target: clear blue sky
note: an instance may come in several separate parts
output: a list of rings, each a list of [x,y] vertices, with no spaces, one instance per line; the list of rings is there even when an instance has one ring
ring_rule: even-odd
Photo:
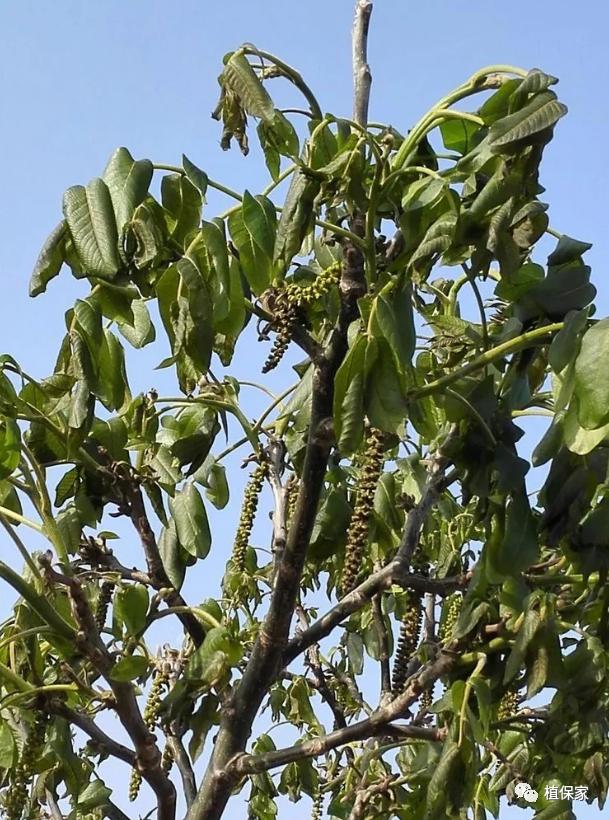
[[[33,374],[46,375],[52,368],[63,328],[63,313],[84,290],[66,274],[52,283],[47,294],[32,301],[27,294],[29,274],[42,241],[61,216],[61,194],[68,185],[83,183],[100,172],[110,154],[119,144],[159,162],[178,163],[183,152],[213,176],[238,189],[260,190],[267,180],[257,159],[219,151],[219,126],[208,117],[217,97],[217,79],[223,54],[246,40],[279,54],[301,70],[328,111],[349,115],[351,87],[349,31],[353,0],[239,0],[207,1],[125,0],[32,2],[0,2],[0,135],[3,205],[0,211],[0,273],[6,294],[0,301],[0,352],[12,352]],[[403,131],[438,98],[478,68],[493,62],[541,68],[560,77],[559,93],[570,109],[546,152],[542,175],[553,227],[595,244],[590,254],[601,313],[609,314],[609,287],[603,265],[609,254],[606,206],[609,166],[601,149],[607,124],[609,65],[605,56],[609,14],[602,0],[585,0],[578,4],[564,0],[489,0],[408,2],[404,0],[376,0],[369,52],[374,76],[371,119],[388,120]],[[160,385],[160,376],[151,369],[159,361],[158,351],[144,354],[132,379],[133,391]],[[243,347],[237,367],[245,376],[255,365]],[[597,817],[597,811],[578,809],[578,818]],[[531,812],[505,811],[501,817],[528,816]],[[232,531],[223,518],[228,543]],[[296,817],[299,809],[288,809],[286,816]]]

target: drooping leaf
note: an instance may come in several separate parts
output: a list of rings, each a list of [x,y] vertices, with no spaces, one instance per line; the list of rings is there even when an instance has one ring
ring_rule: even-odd
[[[114,210],[117,228],[120,233],[131,218],[135,209],[146,197],[153,173],[152,163],[147,159],[135,161],[128,150],[121,146],[114,153],[110,159],[103,173],[103,180],[108,188]]]
[[[202,198],[198,189],[182,174],[168,174],[163,177],[161,184],[161,201],[168,214],[168,228],[171,239],[184,249],[191,234],[199,228],[201,218]]]
[[[254,294],[259,295],[268,288],[273,279],[273,243],[276,231],[274,206],[266,198],[254,197],[246,193],[243,207],[229,215],[228,220],[229,231],[239,254],[240,265]]]
[[[582,338],[580,351],[575,362],[575,395],[577,403],[579,422],[584,429],[593,430],[606,424],[609,420],[609,369],[607,365],[609,353],[609,319],[603,319],[588,329]]]
[[[248,114],[269,122],[274,118],[275,109],[271,98],[245,56],[242,52],[238,51],[232,54],[226,63],[221,79],[223,84],[231,90],[239,99],[242,105]]]
[[[363,437],[364,429],[364,396],[366,344],[366,338],[360,336],[346,356],[335,377],[334,404],[333,414],[334,418],[334,429],[338,447],[341,453],[348,455],[357,449]]]
[[[208,178],[207,174],[190,161],[187,156],[183,154],[182,157],[182,165],[188,179],[195,188],[197,188],[204,202],[208,184]]]
[[[200,495],[193,483],[189,482],[184,489],[176,493],[174,497],[170,502],[171,513],[175,522],[177,536],[180,543],[188,553],[198,558],[206,558],[211,545],[211,535],[205,507]]]
[[[118,232],[110,192],[103,180],[95,178],[86,187],[74,186],[65,192],[63,200],[63,211],[75,250],[85,275],[98,277],[102,279],[113,279],[119,271],[120,261],[118,250]]]
[[[124,624],[130,634],[137,634],[145,627],[149,602],[147,588],[142,584],[131,584],[118,590],[115,596],[114,603],[114,608],[116,615]]]
[[[51,233],[45,242],[38,256],[29,284],[29,295],[34,297],[44,292],[49,281],[58,275],[65,260],[65,242],[68,229],[66,220],[62,220]]]

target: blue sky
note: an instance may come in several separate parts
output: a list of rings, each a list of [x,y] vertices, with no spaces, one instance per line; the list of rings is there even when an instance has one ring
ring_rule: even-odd
[[[235,151],[225,154],[218,148],[219,128],[209,115],[216,102],[222,54],[247,40],[279,54],[302,72],[327,111],[350,115],[351,80],[349,32],[353,0],[243,0],[162,2],[158,0],[126,0],[37,2],[0,2],[0,149],[3,206],[0,210],[0,273],[5,295],[0,301],[0,352],[12,352],[30,372],[43,377],[51,370],[64,327],[62,314],[85,289],[65,273],[52,283],[47,294],[32,301],[27,294],[28,279],[40,245],[61,216],[62,190],[99,174],[115,146],[126,145],[134,155],[166,163],[179,163],[182,151],[214,177],[237,189],[260,190],[268,180],[255,152],[245,160]],[[604,269],[609,250],[605,203],[609,172],[602,146],[607,125],[606,106],[609,64],[605,56],[609,11],[601,0],[588,0],[577,5],[563,0],[524,2],[429,0],[425,3],[377,0],[370,39],[370,57],[374,78],[370,119],[388,120],[403,132],[437,99],[484,64],[504,63],[541,68],[560,77],[559,96],[570,107],[546,153],[541,180],[546,187],[553,227],[595,244],[588,256],[599,295],[600,313],[609,314],[609,287]],[[170,384],[151,370],[163,355],[158,349],[143,352],[131,377],[133,391]],[[241,348],[236,368],[243,377],[257,369],[260,355]],[[230,505],[222,522],[229,543],[238,504]],[[583,806],[577,818],[597,817],[598,813]],[[528,816],[530,812],[506,810],[502,817]],[[210,197],[210,208],[224,206],[219,197]],[[298,809],[288,809],[289,817],[299,817]]]

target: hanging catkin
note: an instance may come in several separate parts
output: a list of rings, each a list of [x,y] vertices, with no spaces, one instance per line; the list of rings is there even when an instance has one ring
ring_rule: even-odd
[[[239,524],[235,538],[232,554],[232,561],[234,568],[238,571],[244,571],[246,552],[248,548],[259,499],[264,480],[268,472],[268,464],[264,462],[257,466],[251,475],[245,489]]]
[[[46,732],[50,716],[42,710],[38,710],[33,723],[28,733],[12,777],[12,781],[4,800],[4,807],[6,820],[21,820],[28,796],[28,789],[33,777],[35,767],[40,757],[45,742]]]
[[[393,694],[398,694],[402,691],[406,680],[409,663],[418,645],[422,622],[422,602],[421,595],[410,590],[406,593],[407,600],[401,624],[393,670],[392,681]]]
[[[155,672],[143,715],[144,722],[150,731],[154,732],[161,706],[163,693],[169,682],[169,670],[166,664],[159,664]],[[130,801],[134,801],[138,795],[142,780],[140,769],[132,768],[128,795]]]

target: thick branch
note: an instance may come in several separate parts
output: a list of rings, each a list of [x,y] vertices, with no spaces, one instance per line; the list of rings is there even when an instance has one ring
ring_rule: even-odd
[[[283,554],[278,562],[269,607],[242,679],[225,705],[211,760],[194,803],[188,814],[188,820],[218,820],[222,815],[238,775],[229,766],[231,760],[245,749],[254,719],[269,688],[283,668],[283,657],[300,588],[300,582],[321,493],[333,439],[331,429],[335,375],[347,352],[347,332],[350,324],[358,315],[357,301],[366,291],[363,256],[358,248],[350,244],[346,250],[340,285],[341,302],[338,321],[321,356],[314,363],[310,424],[304,461],[297,499]],[[359,217],[351,228],[359,235],[365,235],[365,219]]]
[[[45,575],[50,582],[61,584],[67,587],[71,601],[73,613],[79,628],[76,637],[76,646],[91,662],[96,670],[103,675],[111,689],[114,696],[113,708],[134,745],[136,751],[135,762],[143,777],[150,786],[157,798],[158,820],[174,820],[176,805],[176,790],[161,766],[161,755],[156,743],[155,737],[148,728],[142,717],[132,683],[112,679],[112,673],[115,662],[100,637],[90,606],[79,579],[63,575],[53,570],[48,559],[40,561],[44,569]]]
[[[373,7],[371,0],[356,0],[355,13],[352,34],[352,52],[354,95],[354,102],[353,119],[362,126],[367,126],[370,94],[372,79],[370,68],[367,59],[367,48],[369,25]]]

